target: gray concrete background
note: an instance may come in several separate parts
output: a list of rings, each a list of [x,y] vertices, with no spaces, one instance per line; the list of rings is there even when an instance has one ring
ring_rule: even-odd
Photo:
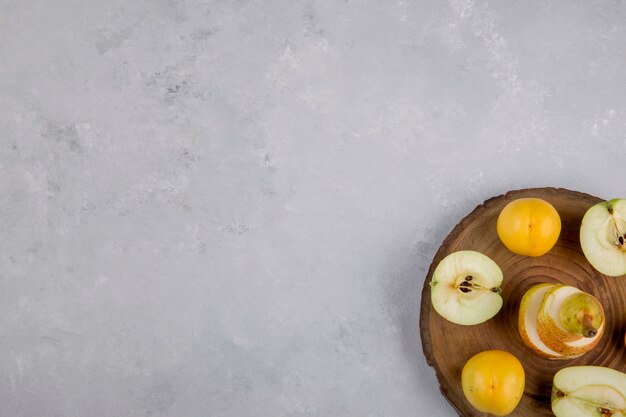
[[[380,1],[0,0],[0,415],[4,417],[212,416],[373,416],[455,416],[439,393],[434,374],[424,361],[418,331],[418,305],[425,272],[438,245],[459,219],[488,197],[526,186],[561,186],[605,197],[625,196],[624,139],[626,127],[626,3],[605,1]]]

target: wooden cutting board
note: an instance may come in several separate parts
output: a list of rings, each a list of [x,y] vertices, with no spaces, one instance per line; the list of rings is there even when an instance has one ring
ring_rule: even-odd
[[[423,285],[420,316],[420,329],[424,354],[430,366],[434,367],[443,395],[457,411],[460,416],[488,416],[473,408],[464,397],[461,384],[461,371],[466,361],[476,353],[491,349],[501,349],[511,352],[522,362],[526,375],[525,394],[511,416],[552,416],[550,398],[553,376],[560,368],[577,365],[594,365],[610,367],[626,373],[626,349],[623,341],[626,328],[626,279],[608,277],[594,270],[584,256],[580,247],[579,230],[582,218],[588,208],[603,200],[590,195],[565,189],[547,188],[536,188],[512,191],[485,201],[459,223],[446,238],[433,259]],[[575,286],[594,295],[603,303],[606,319],[606,330],[598,346],[590,352],[576,359],[555,361],[541,358],[523,344],[517,328],[520,301],[527,289],[539,282],[562,283]],[[440,317],[432,307],[429,283],[437,265],[446,255],[459,250],[475,250],[488,255],[499,265],[504,274],[503,293],[504,305],[496,316],[484,323],[473,326],[456,325]],[[562,228],[558,242],[546,255],[535,258],[516,255],[508,251],[497,236],[496,221],[501,209],[512,200],[525,197],[535,197],[544,199],[553,205],[561,216]]]

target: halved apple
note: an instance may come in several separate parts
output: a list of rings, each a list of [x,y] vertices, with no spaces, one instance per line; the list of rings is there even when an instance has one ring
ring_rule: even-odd
[[[620,276],[626,274],[626,199],[613,199],[593,206],[587,211],[583,218],[580,231],[580,241],[583,252],[590,264],[598,271],[609,276]]]
[[[626,415],[626,374],[613,369],[597,366],[575,366],[561,369],[554,375],[551,399],[552,410],[556,417],[614,417]]]
[[[433,274],[431,282],[431,300],[435,309],[441,316],[454,323],[462,325],[473,325],[481,323],[495,316],[501,308],[503,303],[500,286],[503,279],[502,271],[492,259],[479,252],[466,250],[452,253],[444,258],[438,265]]]
[[[594,297],[574,287],[558,284],[549,284],[543,283],[531,287],[521,300],[518,324],[520,335],[525,344],[540,355],[552,359],[570,359],[582,355],[596,346],[602,336],[604,329],[604,314],[600,302]]]

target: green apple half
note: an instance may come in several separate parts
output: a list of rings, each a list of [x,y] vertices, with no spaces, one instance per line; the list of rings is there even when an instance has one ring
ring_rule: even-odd
[[[462,325],[473,325],[481,323],[495,316],[503,305],[500,286],[503,280],[503,275],[501,270],[493,260],[480,252],[465,250],[452,253],[444,258],[435,269],[431,282],[431,300],[434,308],[441,316],[454,323]]]
[[[580,239],[582,250],[589,263],[598,271],[609,276],[620,276],[626,274],[626,199],[613,199],[593,206],[587,211],[583,218],[580,230]]]
[[[551,399],[552,410],[556,417],[612,417],[625,416],[626,404],[626,374],[620,372],[610,368],[595,366],[574,366],[561,369],[554,375]]]
[[[594,297],[574,287],[558,284],[541,283],[532,287],[526,292],[521,301],[518,322],[519,333],[524,343],[539,355],[551,359],[571,359],[579,356],[587,352],[597,345],[604,331],[604,313],[600,302]]]

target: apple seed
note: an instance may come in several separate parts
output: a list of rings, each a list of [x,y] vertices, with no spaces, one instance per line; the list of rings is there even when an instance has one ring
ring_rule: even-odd
[[[621,228],[617,222],[614,222],[615,232],[615,234],[617,238],[614,244],[622,249],[626,249],[624,247],[625,242],[626,234],[622,233],[622,229]]]
[[[612,416],[613,412],[611,410],[601,407],[599,407],[599,411],[602,416],[603,417],[608,417]]]
[[[476,285],[476,281],[488,288],[500,285],[503,278],[502,271],[492,259],[480,252],[465,250],[451,253],[439,262],[433,273],[431,280],[431,302],[436,312],[446,319],[454,323],[462,325],[473,325],[481,323],[491,318],[501,309],[504,300],[498,295],[482,289],[481,285]],[[467,299],[475,301],[466,304]]]

